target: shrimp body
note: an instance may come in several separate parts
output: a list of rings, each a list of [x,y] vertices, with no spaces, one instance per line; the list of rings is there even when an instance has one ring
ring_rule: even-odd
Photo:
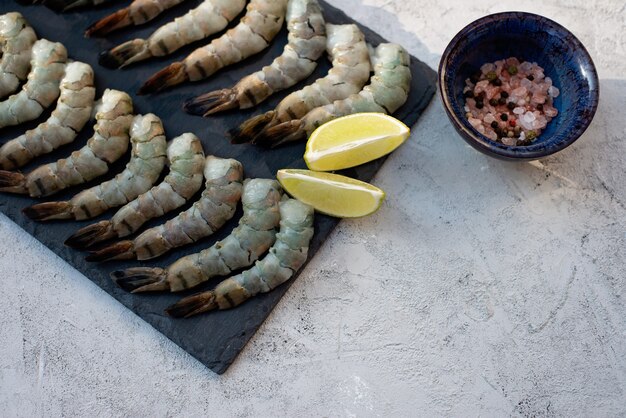
[[[364,87],[358,94],[354,94],[343,100],[336,101],[331,104],[316,108],[306,114],[303,118],[286,122],[275,126],[267,130],[258,138],[257,142],[274,146],[282,143],[301,139],[309,135],[322,124],[339,117],[360,112],[377,112],[391,114],[406,102],[410,88],[411,74],[409,67],[410,57],[404,48],[398,44],[384,43],[376,47],[372,60],[374,74],[370,80],[370,84]]]
[[[183,2],[185,0],[134,0],[129,6],[119,10],[116,12],[101,19],[90,26],[85,33],[85,37],[94,36],[102,36],[118,29],[133,25],[138,26],[148,22],[154,19],[164,11],[174,6]]]
[[[331,68],[326,76],[305,87],[286,96],[273,110],[249,119],[231,133],[234,142],[238,143],[251,141],[265,129],[293,119],[300,119],[314,108],[330,104],[337,100],[345,99],[352,94],[359,93],[369,78],[371,67],[368,49],[363,34],[355,24],[340,25],[326,24],[327,36],[328,34],[326,49],[332,64]]]
[[[24,214],[35,221],[44,221],[56,219],[68,219],[83,220],[95,217],[112,208],[126,204],[151,188],[158,178],[165,164],[166,146],[166,141],[161,120],[153,114],[135,116],[130,129],[131,158],[125,169],[111,180],[102,183],[79,193],[68,201],[40,203],[24,209]]]
[[[0,41],[2,56],[0,63],[0,99],[16,91],[22,81],[26,80],[30,67],[31,53],[31,49],[37,38],[33,29],[19,12],[13,12],[0,15]]]
[[[314,212],[312,207],[294,199],[288,199],[280,203],[280,231],[276,236],[276,241],[266,256],[251,268],[218,284],[214,290],[200,293],[184,298],[165,310],[172,317],[189,317],[204,312],[216,309],[229,309],[239,305],[248,299],[260,293],[267,293],[288,280],[298,271],[307,259],[308,247],[314,232],[313,225]]]
[[[205,161],[204,168],[204,176],[206,180],[206,187],[198,201],[190,208],[164,224],[145,231],[133,240],[122,241],[95,252],[86,259],[90,261],[102,261],[114,259],[133,259],[144,260],[153,258],[163,254],[174,248],[190,244],[210,235],[219,229],[234,215],[237,204],[242,194],[243,170],[241,163],[233,159],[223,159],[212,156],[208,156]]]
[[[49,119],[35,128],[16,138],[5,143],[0,149],[0,169],[9,170],[21,167],[38,156],[49,153],[61,146],[72,142],[90,118],[95,95],[94,76],[92,68],[87,64],[80,62],[71,62],[65,68],[65,74],[60,84],[60,94],[56,109],[52,113]]]
[[[141,87],[139,94],[145,94],[157,92],[185,81],[198,81],[209,77],[222,68],[239,62],[265,49],[281,29],[286,12],[287,0],[251,0],[247,7],[246,15],[241,19],[239,24],[209,44],[194,51],[181,62],[176,62],[165,68],[154,75]]]
[[[245,5],[246,0],[204,0],[197,8],[193,9],[186,14],[159,28],[147,39],[140,38],[128,41],[102,54],[100,60],[103,65],[114,68],[123,67],[152,57],[168,55],[188,44],[205,38],[222,30],[242,11]]]
[[[125,237],[139,230],[141,226],[151,219],[161,216],[185,204],[201,187],[203,178],[204,154],[200,140],[194,134],[186,133],[178,137],[174,138],[167,148],[167,154],[170,171],[163,181],[124,206],[109,220],[102,221],[80,229],[66,241],[66,245],[76,248],[86,247],[108,239]]]
[[[276,230],[280,220],[278,205],[282,194],[278,181],[266,179],[247,179],[244,184],[242,199],[244,214],[236,228],[225,239],[198,253],[189,255],[179,259],[167,268],[133,268],[112,273],[112,278],[123,288],[132,292],[163,291],[176,292],[191,288],[215,276],[228,274],[237,269],[249,266],[268,250],[275,240]]]
[[[291,0],[288,4],[286,16],[288,32],[288,42],[283,51],[282,55],[275,59],[271,64],[254,73],[243,78],[232,88],[219,90],[202,95],[190,100],[185,103],[185,110],[190,113],[200,115],[207,115],[225,110],[237,108],[244,109],[252,107],[262,102],[276,92],[290,87],[309,76],[317,66],[317,60],[323,52],[326,44],[326,29],[321,9],[317,0]]]
[[[108,172],[108,165],[119,159],[127,151],[129,143],[129,131],[133,117],[132,99],[125,93],[120,91],[107,89],[104,93],[101,102],[97,105],[96,122],[94,129],[94,134],[83,148],[73,152],[69,157],[40,167],[25,175],[20,173],[8,171],[0,171],[0,191],[15,193],[28,194],[32,197],[48,196],[69,187],[87,182]]]
[[[35,119],[40,116],[44,109],[57,99],[60,93],[59,83],[64,73],[65,64],[67,60],[67,51],[61,43],[55,43],[42,39],[34,43],[32,49],[31,70],[28,76],[28,80],[20,92],[11,96],[0,103],[0,128],[15,125]]]

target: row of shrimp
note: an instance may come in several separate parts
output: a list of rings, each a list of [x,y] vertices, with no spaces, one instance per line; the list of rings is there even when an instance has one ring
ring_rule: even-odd
[[[205,155],[201,142],[194,134],[186,133],[167,142],[162,121],[154,114],[135,115],[131,97],[125,92],[107,89],[96,103],[93,69],[87,64],[67,61],[67,53],[62,45],[36,39],[34,32],[20,14],[14,13],[0,16],[3,51],[0,67],[4,69],[6,91],[11,92],[12,75],[19,80],[27,79],[21,91],[0,104],[2,127],[37,118],[41,111],[58,97],[57,106],[47,121],[18,137],[5,143],[0,149],[0,192],[26,194],[34,198],[47,197],[106,175],[113,163],[122,158],[130,147],[130,159],[123,170],[113,178],[81,191],[68,200],[41,202],[23,209],[23,214],[36,221],[93,219],[114,208],[120,208],[111,218],[83,227],[65,241],[72,248],[93,250],[87,259],[93,261],[127,259],[148,260],[212,235],[233,217],[240,199],[244,213],[238,224],[227,237],[198,253],[184,257],[166,268],[133,268],[112,273],[112,278],[124,289],[135,292],[158,291],[179,291],[192,288],[217,276],[229,276],[236,270],[249,269],[223,281],[212,291],[203,293],[191,299],[184,299],[167,310],[173,316],[191,316],[208,310],[230,308],[259,293],[267,292],[290,278],[306,261],[309,242],[312,235],[313,210],[309,206],[285,197],[277,181],[269,179],[244,179],[242,164],[235,160]],[[26,173],[15,171],[40,156],[72,142],[91,118],[93,112],[95,119],[93,133],[84,146],[66,157],[40,166]],[[198,199],[187,209],[162,224],[145,230],[132,238],[147,222],[183,207],[200,191],[204,179],[205,186]],[[29,63],[18,67],[3,64],[7,57],[14,63],[24,55],[30,56]],[[166,164],[170,172],[156,185]]]
[[[198,81],[208,78],[223,68],[241,61],[267,48],[285,21],[288,29],[288,41],[281,54],[269,65],[243,78],[232,87],[215,90],[187,100],[182,107],[190,114],[208,116],[225,110],[253,108],[276,93],[303,81],[312,74],[322,53],[326,50],[333,66],[326,76],[285,97],[274,110],[255,116],[229,132],[233,143],[249,142],[270,147],[305,138],[317,127],[337,117],[359,112],[381,112],[392,114],[407,101],[411,83],[410,57],[404,48],[396,44],[382,44],[375,48],[366,44],[363,34],[356,25],[334,25],[325,23],[321,8],[317,0],[251,0],[238,24],[206,45],[195,50],[181,61],[172,63],[149,78],[139,90],[139,94],[155,93],[187,81]],[[151,57],[168,55],[185,45],[208,37],[223,30],[242,11],[246,2],[242,0],[204,0],[198,7],[160,28],[147,38],[130,40],[101,54],[100,63],[109,67],[124,67]],[[87,36],[103,35],[125,26],[144,23],[178,2],[170,0],[135,0],[131,5],[97,22],[88,29]]]

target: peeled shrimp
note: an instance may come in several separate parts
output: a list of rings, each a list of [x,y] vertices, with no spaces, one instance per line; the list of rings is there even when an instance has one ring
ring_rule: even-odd
[[[30,67],[31,53],[31,49],[37,38],[33,29],[19,12],[11,12],[0,16],[0,41],[2,58],[0,62],[0,98],[3,98],[17,90],[21,82],[26,80]]]
[[[153,114],[135,116],[130,131],[130,141],[132,145],[131,158],[125,169],[114,178],[77,194],[70,201],[46,202],[37,204],[24,209],[23,213],[30,218],[37,221],[45,221],[57,219],[68,219],[81,220],[90,219],[99,215],[112,208],[123,205],[150,189],[158,178],[165,164],[166,141],[161,120]]]
[[[100,64],[112,68],[122,67],[156,56],[164,56],[172,53],[183,46],[210,36],[224,29],[243,9],[246,0],[205,0],[196,8],[191,10],[186,14],[159,28],[147,39],[140,38],[128,41],[100,55]]]
[[[230,132],[234,143],[251,142],[262,130],[293,119],[299,119],[303,117],[314,108],[330,104],[337,100],[345,99],[352,94],[359,93],[369,78],[371,66],[368,49],[363,34],[355,24],[342,25],[326,24],[327,36],[328,34],[326,49],[333,66],[326,76],[317,80],[312,84],[288,95],[279,103],[275,109],[247,120],[238,128]]]
[[[228,31],[222,36],[214,40],[209,44],[194,51],[181,62],[175,62],[152,76],[139,90],[139,94],[147,94],[157,92],[187,81],[198,81],[209,77],[220,69],[241,61],[265,49],[281,29],[286,12],[287,0],[251,0],[247,7],[247,12],[238,25]]]
[[[276,230],[280,220],[278,204],[281,198],[281,188],[277,181],[266,179],[247,179],[244,184],[242,199],[244,214],[238,225],[229,236],[201,252],[183,257],[166,268],[150,268],[140,267],[114,272],[110,275],[116,283],[125,290],[135,292],[158,291],[167,291],[176,292],[191,288],[210,279],[211,277],[230,274],[234,270],[249,266],[268,250],[275,240]]]
[[[164,11],[184,1],[185,0],[134,0],[129,6],[121,9],[116,12],[101,19],[90,26],[85,33],[85,37],[96,36],[102,36],[118,29],[133,25],[138,26],[150,21],[155,18]]]
[[[200,140],[194,134],[186,133],[172,140],[167,149],[167,155],[170,167],[170,171],[162,182],[123,207],[109,220],[102,221],[82,228],[68,239],[64,244],[76,248],[83,248],[108,239],[125,237],[137,231],[144,224],[151,219],[161,216],[181,206],[199,190],[202,184],[204,160],[204,154]]]
[[[87,261],[103,261],[115,259],[135,259],[144,260],[153,258],[165,253],[174,248],[193,243],[202,238],[209,236],[219,229],[234,215],[237,204],[242,194],[243,169],[241,163],[233,159],[224,159],[210,156],[205,159],[204,176],[206,180],[206,188],[203,192],[201,198],[190,208],[164,224],[145,231],[133,240],[122,241],[98,251],[87,257]]]
[[[22,135],[4,144],[0,149],[0,169],[9,170],[21,167],[36,157],[48,153],[61,146],[72,142],[90,118],[95,95],[94,76],[92,68],[87,64],[80,62],[72,62],[65,67],[65,74],[60,84],[60,96],[55,109],[48,120]]]
[[[321,9],[317,0],[290,0],[287,7],[286,20],[289,33],[288,42],[283,51],[282,55],[277,58],[268,66],[259,71],[245,77],[232,88],[214,91],[189,100],[185,103],[184,108],[188,113],[205,116],[225,110],[237,108],[244,109],[252,107],[264,101],[274,93],[290,87],[309,76],[317,66],[317,60],[323,52],[326,42],[326,30]]]
[[[25,175],[21,173],[6,171],[0,171],[0,191],[24,194],[28,194],[32,197],[48,196],[69,187],[87,182],[106,173],[110,164],[117,160],[126,153],[129,143],[129,131],[133,117],[132,98],[122,91],[106,89],[100,102],[97,106],[96,121],[93,135],[84,147],[72,153],[68,158],[44,165]]]
[[[214,290],[200,293],[184,298],[165,310],[169,315],[175,317],[188,317],[216,309],[229,309],[239,305],[248,299],[260,293],[267,293],[288,280],[298,271],[307,259],[308,247],[314,232],[313,225],[314,212],[312,207],[293,199],[288,199],[280,203],[280,231],[276,235],[276,241],[266,256],[251,268],[237,275],[222,281]]]
[[[67,59],[67,51],[61,43],[55,43],[42,39],[35,42],[32,48],[31,70],[28,76],[28,80],[20,92],[11,96],[4,101],[0,102],[0,128],[15,125],[35,119],[53,102],[58,98],[60,92],[59,83],[64,73],[65,63]]]
[[[410,56],[402,46],[389,43],[382,43],[375,50],[372,61],[374,72],[369,85],[365,86],[361,92],[354,94],[343,100],[336,101],[331,104],[313,109],[302,118],[282,123],[266,130],[263,134],[257,137],[256,142],[266,145],[275,146],[287,142],[301,139],[309,135],[319,126],[338,117],[361,112],[377,112],[391,114],[404,104],[408,96],[411,79],[411,73],[409,68]]]

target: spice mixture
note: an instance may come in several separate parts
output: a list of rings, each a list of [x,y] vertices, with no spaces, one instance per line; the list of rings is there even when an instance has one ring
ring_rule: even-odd
[[[484,64],[477,73],[466,79],[464,91],[466,116],[470,124],[482,134],[493,140],[510,146],[521,145],[529,145],[558,113],[557,109],[553,106],[553,99],[559,96],[559,89],[554,86],[550,77],[545,77],[543,68],[534,63],[520,61],[516,58],[512,57],[507,59]]]

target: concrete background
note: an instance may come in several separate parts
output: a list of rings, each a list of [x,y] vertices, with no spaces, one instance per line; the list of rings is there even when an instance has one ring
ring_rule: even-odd
[[[536,12],[557,20],[575,33],[593,55],[601,80],[601,104],[588,132],[569,149],[539,162],[514,164],[492,160],[466,146],[447,121],[438,97],[433,101],[406,144],[390,158],[374,182],[387,191],[388,200],[378,213],[363,220],[343,221],[226,374],[215,375],[147,325],[7,219],[0,215],[0,415],[7,416],[381,416],[624,416],[626,412],[626,321],[624,269],[626,254],[626,130],[623,115],[626,104],[626,2],[615,0],[570,0],[538,1],[480,0],[467,1],[330,0],[334,4],[435,67],[449,39],[467,23],[487,13],[515,9]]]

